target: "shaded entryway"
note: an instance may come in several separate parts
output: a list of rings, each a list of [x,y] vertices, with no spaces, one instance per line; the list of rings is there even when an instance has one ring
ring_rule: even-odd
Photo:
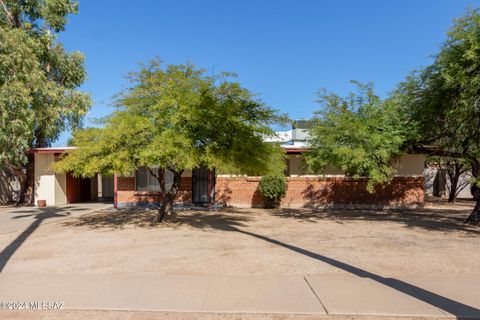
[[[208,189],[209,183],[208,184],[209,176],[209,170],[204,167],[199,167],[201,168],[194,169],[192,173],[192,195],[193,203],[200,204],[204,204],[209,202],[209,187]]]
[[[95,200],[92,194],[92,186],[93,182],[91,178],[74,177],[71,173],[67,173],[66,178],[66,191],[67,203],[74,203],[85,202]]]

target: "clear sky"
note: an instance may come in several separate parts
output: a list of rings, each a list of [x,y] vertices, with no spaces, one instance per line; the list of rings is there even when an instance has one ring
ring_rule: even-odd
[[[342,94],[354,89],[349,81],[374,82],[378,94],[384,97],[411,71],[429,63],[431,54],[437,52],[453,19],[463,14],[468,6],[480,7],[480,0],[315,0],[255,0],[189,0],[135,0],[80,0],[80,14],[70,17],[66,31],[61,34],[60,39],[69,51],[78,50],[85,53],[88,79],[81,89],[92,94],[93,105],[86,120],[106,115],[112,111],[111,103],[113,95],[126,86],[125,74],[137,68],[139,62],[159,57],[167,64],[177,64],[189,61],[200,67],[212,70],[236,72],[242,85],[261,96],[263,101],[296,119],[307,118],[319,107],[315,102],[315,92],[321,87]],[[55,146],[65,145],[70,133],[64,133]]]

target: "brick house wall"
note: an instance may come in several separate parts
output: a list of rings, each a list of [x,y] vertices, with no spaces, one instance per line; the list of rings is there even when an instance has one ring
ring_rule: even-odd
[[[140,204],[157,203],[162,201],[162,196],[161,192],[140,191],[136,191],[135,177],[127,177],[117,176],[117,190],[116,201],[118,207]],[[192,177],[182,177],[181,180],[180,190],[176,197],[176,202],[181,203],[192,203]]]
[[[326,205],[355,206],[365,205],[370,206],[410,206],[423,205],[424,199],[423,176],[407,177],[397,177],[388,185],[376,188],[375,193],[371,194],[366,191],[367,179],[354,179],[346,177],[303,177],[291,177],[287,178],[288,183],[287,192],[281,203],[283,207],[310,207]],[[263,201],[258,189],[260,177],[233,177],[219,176],[216,180],[216,201],[222,204],[243,207],[263,207]]]
[[[288,184],[287,191],[281,202],[282,207],[312,207],[326,205],[351,206],[390,206],[395,207],[423,205],[424,199],[424,176],[403,176],[395,177],[391,183],[382,187],[377,187],[375,193],[371,194],[366,191],[367,179],[356,179],[340,176],[336,177],[308,176],[287,177]],[[264,204],[258,188],[260,177],[239,177],[217,176],[215,186],[215,200],[218,204],[240,207],[262,207]],[[135,177],[125,177],[117,176],[117,192],[116,199],[118,207],[140,204],[157,203],[162,201],[161,192],[135,191]],[[180,190],[176,198],[176,203],[192,203],[192,177],[182,177]],[[211,187],[212,180],[208,183]]]

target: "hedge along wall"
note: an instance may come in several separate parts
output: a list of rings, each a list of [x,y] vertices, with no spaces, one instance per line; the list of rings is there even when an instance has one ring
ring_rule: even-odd
[[[368,193],[366,189],[367,179],[354,179],[345,177],[300,176],[287,178],[288,184],[286,196],[282,198],[282,207],[312,207],[326,205],[355,206],[381,206],[404,207],[423,205],[424,199],[423,176],[401,177],[395,177],[389,185],[378,186],[373,194]],[[240,207],[263,207],[263,201],[258,188],[260,177],[237,177],[219,176],[216,180],[216,201],[222,204]]]

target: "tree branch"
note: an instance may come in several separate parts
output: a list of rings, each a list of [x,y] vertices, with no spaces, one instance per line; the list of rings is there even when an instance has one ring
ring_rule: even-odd
[[[426,154],[432,156],[438,156],[456,158],[463,158],[467,157],[467,155],[463,153],[454,151],[445,150],[435,146],[418,145],[411,147],[411,151],[418,153],[421,153]]]
[[[2,7],[4,12],[5,12],[9,25],[11,25],[12,26],[14,22],[13,20],[14,20],[12,15],[9,11],[6,5],[3,0],[0,0],[0,3]]]

